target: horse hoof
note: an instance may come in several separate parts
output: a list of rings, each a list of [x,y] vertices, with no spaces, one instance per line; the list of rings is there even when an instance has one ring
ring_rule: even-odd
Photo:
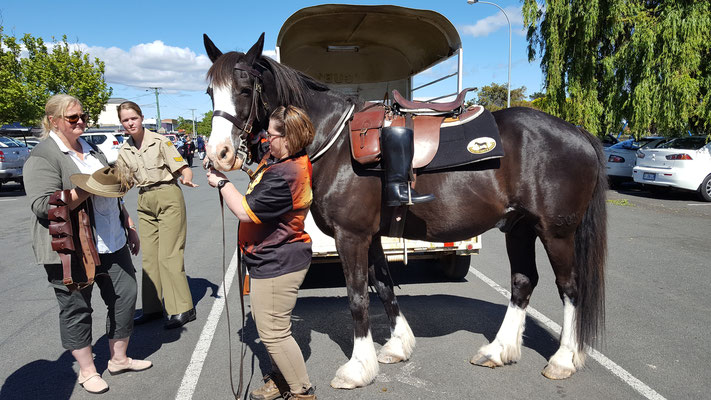
[[[486,355],[479,353],[470,360],[470,363],[474,365],[486,367],[490,368],[494,368],[503,366],[503,363],[498,363],[496,362]]]
[[[336,389],[352,389],[356,388],[356,385],[341,378],[337,376],[335,377],[334,377],[330,383],[331,387],[335,388]]]
[[[559,380],[566,379],[572,376],[576,370],[563,367],[559,365],[548,363],[542,372],[545,377],[554,380]]]
[[[404,358],[396,356],[392,354],[386,354],[382,353],[378,355],[378,362],[385,364],[392,364],[400,362],[405,360]]]

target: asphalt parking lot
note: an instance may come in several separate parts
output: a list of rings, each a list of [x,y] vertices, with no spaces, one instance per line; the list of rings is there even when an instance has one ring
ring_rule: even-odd
[[[495,230],[483,234],[481,254],[473,257],[469,275],[463,281],[447,282],[428,264],[393,265],[400,305],[419,343],[409,362],[382,366],[375,382],[364,388],[347,391],[331,389],[329,383],[335,370],[349,359],[353,342],[352,325],[342,275],[337,265],[314,265],[304,285],[294,315],[294,334],[303,350],[319,399],[433,399],[452,398],[513,399],[604,398],[619,399],[708,398],[711,386],[706,364],[711,348],[707,338],[711,320],[708,295],[711,221],[711,203],[701,203],[694,194],[678,192],[652,196],[631,184],[608,193],[608,257],[606,287],[607,320],[603,345],[596,349],[603,357],[589,357],[585,368],[565,381],[549,381],[539,373],[558,346],[555,324],[561,324],[562,310],[550,266],[540,245],[536,254],[541,280],[532,297],[520,363],[493,370],[468,364],[476,349],[494,337],[505,312],[507,300],[499,291],[509,289],[509,273],[503,234]],[[158,322],[135,328],[128,355],[152,360],[156,365],[146,372],[109,376],[105,371],[108,353],[103,325],[105,310],[99,295],[94,295],[94,334],[96,362],[112,389],[100,398],[205,399],[230,398],[229,353],[222,281],[219,207],[216,193],[206,186],[204,175],[194,168],[199,189],[184,189],[189,217],[186,269],[199,318],[179,331],[165,331]],[[24,194],[7,186],[0,193],[3,226],[0,235],[0,349],[5,361],[0,367],[0,399],[97,399],[76,385],[76,364],[59,343],[56,300],[45,282],[44,271],[33,263],[28,228],[29,211]],[[239,325],[239,297],[232,291],[227,297],[231,313],[233,362],[239,354],[239,333],[243,333],[246,346],[244,378],[249,390],[256,388],[269,363],[247,311],[245,331]],[[376,296],[371,295],[371,323],[376,349],[384,344],[389,335],[386,317]],[[234,251],[236,220],[227,216],[227,265]],[[129,210],[135,213],[135,190],[126,197]],[[236,383],[239,367],[231,371]],[[133,260],[140,271],[140,257]]]

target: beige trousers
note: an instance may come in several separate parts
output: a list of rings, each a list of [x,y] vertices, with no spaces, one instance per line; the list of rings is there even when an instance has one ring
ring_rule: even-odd
[[[250,296],[251,307],[260,339],[265,346],[271,358],[273,370],[281,373],[290,387],[291,393],[302,393],[311,387],[302,352],[291,334],[291,315],[297,300],[298,290],[305,278],[308,268],[274,278],[260,279],[251,279]]]
[[[181,189],[176,185],[169,185],[156,190],[145,192],[139,195],[138,202],[139,231],[142,253],[142,305],[144,314],[161,312],[164,304],[167,315],[179,314],[194,308],[184,266],[184,251],[187,231],[186,208]]]

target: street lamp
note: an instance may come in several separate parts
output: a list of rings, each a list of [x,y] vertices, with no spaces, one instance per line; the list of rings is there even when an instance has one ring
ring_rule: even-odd
[[[507,100],[507,108],[511,107],[510,106],[510,98],[511,90],[510,92],[511,74],[511,26],[510,21],[504,9],[497,4],[492,2],[483,1],[475,0],[467,0],[468,4],[473,4],[478,3],[489,4],[495,6],[501,10],[507,20],[509,32],[509,41],[508,64],[508,87],[507,91],[508,95]]]

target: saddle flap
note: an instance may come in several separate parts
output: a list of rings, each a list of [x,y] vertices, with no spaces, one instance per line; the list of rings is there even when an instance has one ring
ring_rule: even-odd
[[[421,168],[427,166],[434,158],[437,152],[439,146],[440,132],[440,127],[445,117],[443,116],[416,115],[412,117],[414,134],[414,147],[415,149],[412,164],[413,168]],[[398,116],[393,119],[391,126],[406,126],[406,118]]]
[[[379,144],[380,130],[382,129],[385,117],[385,107],[381,104],[375,103],[367,107],[363,111],[356,113],[350,123],[350,137],[352,157],[361,164],[366,164],[376,162],[380,160],[380,142]]]

